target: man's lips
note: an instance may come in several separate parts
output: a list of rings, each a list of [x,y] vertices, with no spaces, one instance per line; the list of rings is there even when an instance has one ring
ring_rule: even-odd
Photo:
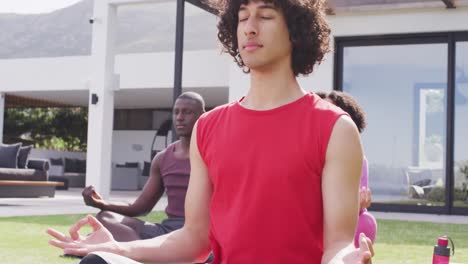
[[[255,43],[246,43],[248,44],[244,45],[244,50],[249,51],[253,51],[255,50],[263,47],[263,45]]]

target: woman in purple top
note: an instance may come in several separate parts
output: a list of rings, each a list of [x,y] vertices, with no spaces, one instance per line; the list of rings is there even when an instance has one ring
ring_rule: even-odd
[[[377,229],[377,224],[375,219],[367,210],[371,203],[371,193],[368,187],[368,162],[365,156],[363,162],[362,174],[361,178],[359,194],[360,194],[360,207],[358,223],[357,224],[354,242],[357,248],[359,245],[359,234],[363,233],[374,242],[375,240]],[[317,93],[320,97],[336,105],[349,114],[361,134],[366,126],[365,113],[355,99],[347,93],[335,91],[333,91],[327,94],[322,92]]]

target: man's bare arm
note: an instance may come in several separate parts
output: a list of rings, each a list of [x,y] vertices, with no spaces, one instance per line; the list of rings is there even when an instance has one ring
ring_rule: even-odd
[[[150,169],[150,174],[147,182],[144,187],[142,191],[135,201],[127,206],[121,206],[118,204],[112,204],[106,208],[111,211],[132,217],[146,214],[150,212],[162,196],[164,192],[164,187],[161,174],[160,167],[161,158],[165,150],[157,154],[153,159]]]
[[[337,120],[330,138],[327,150],[326,161],[323,171],[322,180],[322,187],[324,218],[324,254],[322,259],[322,263],[342,263],[344,254],[354,249],[353,243],[354,234],[358,216],[359,199],[358,194],[363,158],[363,153],[358,131],[352,120],[346,116],[342,116]]]
[[[132,217],[146,214],[150,212],[162,196],[164,192],[164,188],[160,171],[160,166],[161,158],[164,152],[164,151],[158,153],[153,159],[151,165],[149,178],[142,191],[135,201],[131,203],[114,201],[107,201],[100,199],[93,199],[92,195],[95,189],[90,186],[83,191],[83,195],[86,204],[96,207],[102,210],[110,211]]]
[[[197,128],[197,124],[193,127],[190,149],[191,175],[185,203],[185,224],[183,228],[166,235],[152,239],[121,243],[121,254],[141,262],[150,263],[178,263],[185,262],[189,263],[205,261],[210,251],[210,245],[208,236],[210,223],[209,214],[209,206],[212,194],[212,187],[207,168],[199,153],[196,134]]]

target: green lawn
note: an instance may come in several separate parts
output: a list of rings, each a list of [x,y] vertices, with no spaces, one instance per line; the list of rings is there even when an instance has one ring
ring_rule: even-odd
[[[456,246],[456,254],[451,258],[451,262],[462,263],[468,263],[468,225],[440,224],[384,220],[379,220],[377,240],[374,246],[376,253],[373,263],[418,263],[431,263],[433,246],[438,236],[446,234],[451,236]],[[2,264],[9,264],[52,263],[56,264],[67,263],[76,263],[75,259],[60,257],[61,251],[47,244],[49,237],[45,232],[46,228],[50,226],[66,233],[69,226],[84,215],[61,215],[59,216],[41,216],[0,218],[0,259]],[[151,221],[159,221],[166,216],[162,213],[152,213],[143,219]],[[83,233],[89,232],[88,228]]]
[[[1,236],[0,243],[0,264],[7,264],[58,264],[77,263],[77,258],[61,257],[62,251],[56,248],[51,246],[47,243],[50,238],[45,232],[48,227],[52,227],[64,233],[68,233],[68,228],[76,221],[86,215],[58,215],[54,216],[39,216],[17,217],[0,218],[0,232]],[[158,222],[165,218],[165,214],[161,212],[153,213],[142,219],[154,222]],[[91,228],[83,229],[82,235],[91,231]]]

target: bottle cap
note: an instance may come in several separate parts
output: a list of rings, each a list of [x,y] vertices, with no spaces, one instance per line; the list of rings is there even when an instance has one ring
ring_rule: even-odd
[[[450,256],[451,251],[452,249],[452,256],[455,252],[455,248],[453,242],[450,238],[451,237],[443,236],[438,238],[437,243],[434,248],[434,253],[435,255],[444,256]],[[451,249],[448,245],[448,241],[450,240],[452,247]]]
[[[448,239],[445,237],[439,237],[438,240],[437,245],[440,246],[447,247],[448,245]]]

